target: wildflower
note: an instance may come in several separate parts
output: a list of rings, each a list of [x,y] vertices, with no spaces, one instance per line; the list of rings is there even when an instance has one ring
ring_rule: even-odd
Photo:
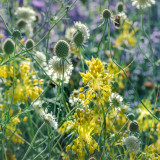
[[[137,121],[135,120],[134,120],[130,122],[129,126],[129,130],[132,132],[137,132],[139,130],[139,126]]]
[[[38,63],[39,64],[43,67],[46,66],[46,57],[42,52],[36,51],[35,58]]]
[[[128,22],[124,22],[123,26],[123,30],[121,34],[119,35],[115,41],[115,43],[114,47],[115,47],[119,48],[117,47],[129,46],[129,45],[133,47],[135,47],[137,41],[135,37],[134,38],[135,31],[133,30],[130,32],[131,23],[130,25]]]
[[[54,48],[54,52],[57,57],[61,58],[65,58],[69,55],[70,51],[70,47],[68,43],[64,40],[59,40],[56,44]]]
[[[101,16],[104,20],[108,20],[112,18],[112,12],[108,9],[104,9],[101,14]]]
[[[21,36],[21,34],[19,30],[14,30],[13,33],[13,37],[16,38],[20,38]]]
[[[63,67],[61,59],[55,56],[53,56],[51,60],[49,62],[49,67],[46,67],[46,70],[48,74],[51,78],[52,80],[57,82],[61,82],[63,77]],[[70,60],[71,59],[68,59],[64,61],[64,83],[68,83],[71,75],[72,74],[73,66]]]
[[[133,121],[135,117],[135,115],[133,113],[129,113],[127,116],[129,120]]]
[[[65,35],[65,38],[70,41],[74,40],[73,39],[73,35],[75,34],[76,30],[74,27],[69,27],[71,28],[67,28]]]
[[[27,21],[23,19],[20,19],[16,22],[18,29],[22,30],[26,28],[27,24]]]
[[[41,115],[45,121],[49,123],[51,127],[54,127],[52,128],[57,129],[58,127],[58,123],[54,120],[56,119],[54,115],[51,114],[53,113],[47,113],[47,109],[45,112],[41,112],[42,114]]]
[[[74,90],[70,96],[69,98],[69,102],[71,105],[72,106],[77,106],[84,107],[85,106],[84,102],[80,97],[79,99],[79,95],[80,91],[78,90]]]
[[[15,12],[15,14],[19,20],[21,18],[27,20],[25,21],[29,21],[32,22],[36,20],[36,14],[34,10],[29,7],[18,7]]]
[[[25,47],[28,49],[32,49],[35,45],[34,41],[32,39],[28,39],[25,43]]]
[[[8,55],[12,54],[14,52],[15,44],[13,40],[9,38],[7,38],[4,43],[3,48],[4,52]]]
[[[81,73],[83,84],[84,84],[87,89],[88,86],[88,89],[85,90],[79,94],[79,97],[83,100],[85,96],[84,96],[83,92],[86,92],[86,104],[91,100],[95,98],[98,101],[105,102],[103,101],[108,101],[109,97],[111,93],[110,80],[112,77],[113,76],[108,73],[107,74],[104,68],[104,64],[97,58],[97,59],[92,58],[91,61],[88,61],[86,62],[89,67],[89,71],[85,74],[86,73]]]
[[[111,105],[115,107],[119,107],[121,104],[123,100],[123,98],[117,93],[111,93],[110,98],[109,96],[109,101]]]
[[[142,8],[143,9],[149,7],[151,7],[152,4],[155,4],[155,0],[132,0],[132,5],[137,7],[138,9]]]
[[[123,3],[121,2],[119,2],[117,3],[115,8],[116,12],[124,12],[125,11],[125,7]]]
[[[126,138],[123,138],[122,143],[123,141],[123,145],[126,145],[128,151],[131,152],[135,152],[136,153],[140,151],[140,143],[137,137],[133,136],[130,136]]]
[[[80,46],[84,45],[84,43],[85,43],[87,39],[89,39],[90,36],[88,27],[80,22],[74,22],[74,26],[76,30],[76,31],[73,36],[73,41],[75,45],[79,47]]]

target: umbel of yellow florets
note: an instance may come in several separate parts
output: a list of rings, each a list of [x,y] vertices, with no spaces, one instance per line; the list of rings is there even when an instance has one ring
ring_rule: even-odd
[[[91,61],[88,61],[86,62],[89,68],[89,71],[85,74],[86,73],[81,73],[83,84],[88,88],[86,92],[86,97],[85,104],[89,104],[89,101],[93,99],[94,98],[98,101],[100,100],[101,102],[108,101],[108,99],[111,93],[110,83],[109,79],[113,78],[111,77],[113,76],[108,73],[106,73],[106,70],[104,68],[104,64],[98,59],[96,59],[92,58]],[[84,101],[85,97],[85,96],[83,92],[79,94],[79,97],[83,99]],[[81,89],[82,91],[82,88]]]

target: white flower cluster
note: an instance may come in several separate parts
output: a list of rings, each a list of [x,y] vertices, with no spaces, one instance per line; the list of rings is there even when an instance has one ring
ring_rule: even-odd
[[[46,71],[50,77],[53,81],[58,83],[62,81],[63,79],[63,67],[61,59],[56,56],[53,56],[51,60],[49,62],[49,66],[45,68]],[[64,82],[62,83],[67,83],[65,84],[69,83],[69,80],[72,73],[73,67],[72,63],[71,63],[70,59],[66,59],[64,62]]]
[[[143,8],[142,9],[149,7],[151,7],[152,4],[155,4],[155,0],[132,0],[132,5],[137,7],[139,9]]]
[[[79,92],[80,94],[79,90],[74,90],[70,96],[69,98],[69,102],[71,105],[72,106],[76,106],[85,107],[86,105],[85,106],[84,101],[82,101],[79,97]]]
[[[43,67],[47,66],[46,65],[46,57],[42,52],[36,51],[35,58],[36,60],[39,64],[40,65]]]
[[[123,141],[123,145],[126,145],[128,151],[131,152],[135,152],[136,153],[140,151],[140,143],[137,137],[133,136],[130,136],[126,138],[123,138],[122,143]]]
[[[17,22],[17,26],[20,25],[22,27],[21,30],[23,29],[28,36],[32,36],[33,34],[33,27],[32,25],[34,21],[35,23],[36,19],[36,15],[37,15],[35,11],[29,7],[18,7],[15,12],[15,16],[16,16],[18,20]]]
[[[115,107],[119,107],[121,104],[123,100],[123,96],[122,98],[118,93],[111,93],[111,96],[110,94],[109,100],[110,104],[114,106]]]
[[[88,27],[80,22],[74,22],[74,26],[76,29],[78,31],[82,33],[84,37],[88,38],[89,40],[90,35]]]
[[[74,27],[71,27],[66,29],[65,38],[69,40],[70,41],[74,40],[73,39],[73,35],[75,34],[76,30]]]
[[[39,100],[37,100],[37,101],[32,104],[34,105],[32,105],[34,109],[35,109],[38,114],[40,114],[40,115],[46,122],[50,124],[50,126],[54,128],[55,129],[59,128],[58,127],[58,123],[56,122],[56,118],[53,114],[52,116],[52,113],[48,113],[48,112],[47,108],[45,111],[42,107],[42,104],[43,102]]]

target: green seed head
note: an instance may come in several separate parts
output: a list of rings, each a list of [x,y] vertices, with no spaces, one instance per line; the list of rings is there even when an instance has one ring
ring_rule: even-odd
[[[13,53],[15,48],[15,44],[13,40],[9,38],[7,38],[4,43],[3,47],[3,51],[7,54],[9,55]]]
[[[78,32],[74,34],[73,39],[74,43],[78,46],[80,46],[84,44],[85,40],[85,38],[81,32]]]
[[[119,12],[123,12],[124,10],[124,6],[122,2],[118,2],[116,5],[116,11]]]
[[[19,30],[20,28],[20,30],[25,28],[27,24],[27,22],[23,19],[19,19],[17,22],[17,26]]]
[[[34,47],[35,44],[33,40],[32,39],[28,39],[25,44],[25,45],[27,49],[32,49],[30,48]]]
[[[139,126],[137,121],[135,120],[134,120],[130,122],[129,126],[129,130],[132,132],[137,132],[139,130]]]
[[[13,37],[16,38],[20,38],[21,36],[21,34],[19,30],[14,30],[13,33]]]
[[[69,55],[70,51],[70,47],[68,43],[64,40],[59,40],[56,44],[54,48],[54,53],[55,53],[57,57],[61,58],[65,58]]]
[[[110,19],[112,15],[112,12],[108,9],[104,9],[102,13],[103,20],[104,19]]]
[[[133,113],[129,113],[127,116],[129,120],[133,121],[135,119],[135,115]]]

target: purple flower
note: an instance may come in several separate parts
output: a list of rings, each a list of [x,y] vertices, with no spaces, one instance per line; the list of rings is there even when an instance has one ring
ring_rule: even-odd
[[[32,5],[36,8],[40,10],[43,10],[45,8],[45,4],[44,1],[34,0],[33,1],[31,4]]]
[[[18,0],[20,8],[21,7],[22,7],[24,3],[23,4],[23,0]]]

